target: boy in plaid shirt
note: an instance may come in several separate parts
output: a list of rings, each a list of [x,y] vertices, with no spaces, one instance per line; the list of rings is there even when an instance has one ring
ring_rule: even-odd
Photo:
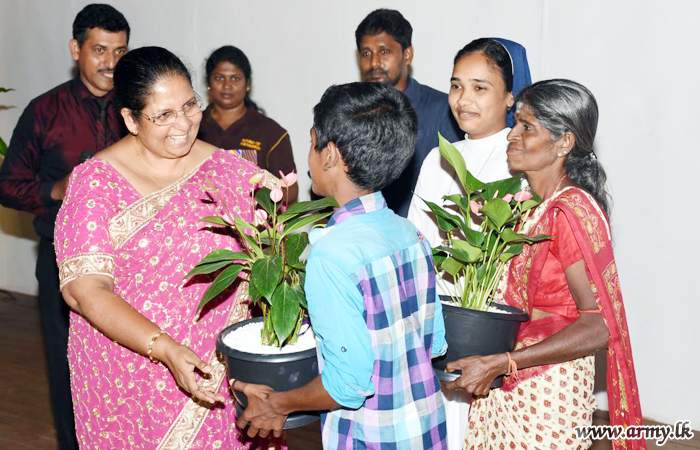
[[[248,434],[266,436],[272,431],[279,436],[287,415],[295,411],[328,410],[322,417],[322,440],[325,449],[446,449],[446,425],[439,384],[431,365],[431,357],[443,354],[447,350],[441,306],[436,292],[430,245],[410,223],[389,210],[380,191],[402,173],[414,152],[417,124],[415,112],[403,95],[391,86],[375,83],[350,83],[329,88],[314,109],[314,125],[311,130],[311,148],[308,156],[313,191],[318,195],[334,197],[340,206],[332,216],[326,228],[313,230],[310,236],[312,247],[308,258],[305,288],[311,321],[317,340],[320,375],[304,387],[286,392],[277,392],[268,387],[235,381],[233,387],[248,395],[249,405],[237,422],[241,429],[250,423]]]

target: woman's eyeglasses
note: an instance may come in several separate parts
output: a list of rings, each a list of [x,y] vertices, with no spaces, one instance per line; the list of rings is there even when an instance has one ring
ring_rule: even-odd
[[[156,125],[161,126],[165,126],[172,125],[177,120],[179,113],[183,113],[186,117],[192,117],[202,112],[203,103],[201,98],[195,93],[195,98],[185,104],[182,110],[176,111],[166,111],[154,116],[149,116],[142,113],[138,114],[146,118]]]

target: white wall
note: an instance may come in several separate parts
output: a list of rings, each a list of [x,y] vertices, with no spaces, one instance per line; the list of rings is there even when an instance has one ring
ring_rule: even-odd
[[[271,116],[290,131],[303,193],[308,190],[306,155],[308,150],[312,108],[328,85],[358,80],[354,28],[367,13],[379,6],[399,8],[414,27],[414,76],[423,83],[447,91],[454,53],[471,39],[484,36],[500,36],[520,42],[527,48],[534,80],[557,77],[573,78],[591,88],[602,109],[596,148],[608,172],[615,204],[612,217],[617,257],[628,314],[644,413],[647,417],[667,423],[682,419],[692,420],[693,428],[700,428],[700,390],[695,384],[699,369],[694,329],[700,310],[700,295],[690,286],[699,266],[694,254],[694,227],[700,218],[694,179],[700,160],[693,128],[699,120],[700,95],[696,89],[700,58],[696,48],[700,38],[700,3],[688,1],[511,1],[485,2],[473,0],[427,1],[300,1],[166,0],[145,1],[111,1],[127,17],[132,27],[131,48],[147,45],[163,45],[186,59],[195,73],[197,91],[205,92],[202,76],[204,58],[218,46],[231,43],[245,50],[253,65],[254,97]],[[21,112],[30,99],[67,79],[72,66],[67,46],[73,17],[88,1],[53,2],[0,0],[0,85],[14,87],[18,91],[0,96],[0,105],[13,105],[12,109],[0,109],[0,133],[7,141]],[[35,246],[27,217],[0,208],[0,288],[35,293],[33,273]]]

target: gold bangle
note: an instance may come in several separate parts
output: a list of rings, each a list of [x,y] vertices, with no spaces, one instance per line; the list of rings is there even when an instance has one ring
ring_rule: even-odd
[[[155,342],[161,335],[165,334],[169,336],[169,334],[165,331],[161,329],[161,330],[157,333],[151,338],[147,348],[146,356],[150,359],[151,362],[157,363],[159,361],[157,360],[151,356],[153,350],[153,346]]]

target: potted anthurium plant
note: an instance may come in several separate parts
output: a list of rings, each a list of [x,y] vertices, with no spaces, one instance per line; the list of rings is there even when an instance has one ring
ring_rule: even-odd
[[[438,226],[448,237],[432,250],[438,285],[448,295],[442,296],[447,338],[449,345],[447,355],[433,361],[439,377],[444,380],[455,380],[460,373],[444,373],[446,363],[468,356],[493,354],[513,350],[520,323],[529,319],[526,313],[506,305],[493,303],[494,295],[511,258],[521,253],[524,246],[550,238],[544,235],[530,236],[517,232],[518,223],[540,202],[527,188],[523,188],[521,178],[515,177],[488,183],[481,182],[470,173],[461,154],[452,144],[439,135],[439,148],[441,155],[454,170],[463,192],[443,197],[443,205],[425,201],[436,218]]]
[[[219,226],[216,232],[221,232],[221,226],[235,236],[242,246],[241,251],[235,252],[223,249],[215,250],[201,260],[185,278],[203,274],[217,274],[201,300],[199,310],[241,278],[246,279],[238,289],[248,289],[251,305],[256,305],[262,313],[262,317],[257,317],[229,326],[220,333],[216,348],[226,356],[230,377],[243,381],[268,385],[277,390],[288,390],[305,385],[319,374],[313,333],[309,329],[304,290],[305,263],[301,258],[309,242],[308,234],[304,229],[310,226],[318,226],[319,222],[332,214],[329,209],[338,205],[333,198],[329,198],[286,205],[284,192],[280,187],[272,189],[261,187],[252,191],[254,221],[250,223],[232,214],[218,195],[215,186],[206,186],[210,196],[219,203],[221,215],[202,218],[202,221]],[[317,419],[317,415],[292,414],[284,427],[289,428],[303,425]],[[281,173],[281,186],[288,190],[297,180],[295,172],[285,175]],[[256,186],[264,178],[262,172],[250,178],[251,185]],[[239,393],[237,407],[240,414],[247,399]]]

